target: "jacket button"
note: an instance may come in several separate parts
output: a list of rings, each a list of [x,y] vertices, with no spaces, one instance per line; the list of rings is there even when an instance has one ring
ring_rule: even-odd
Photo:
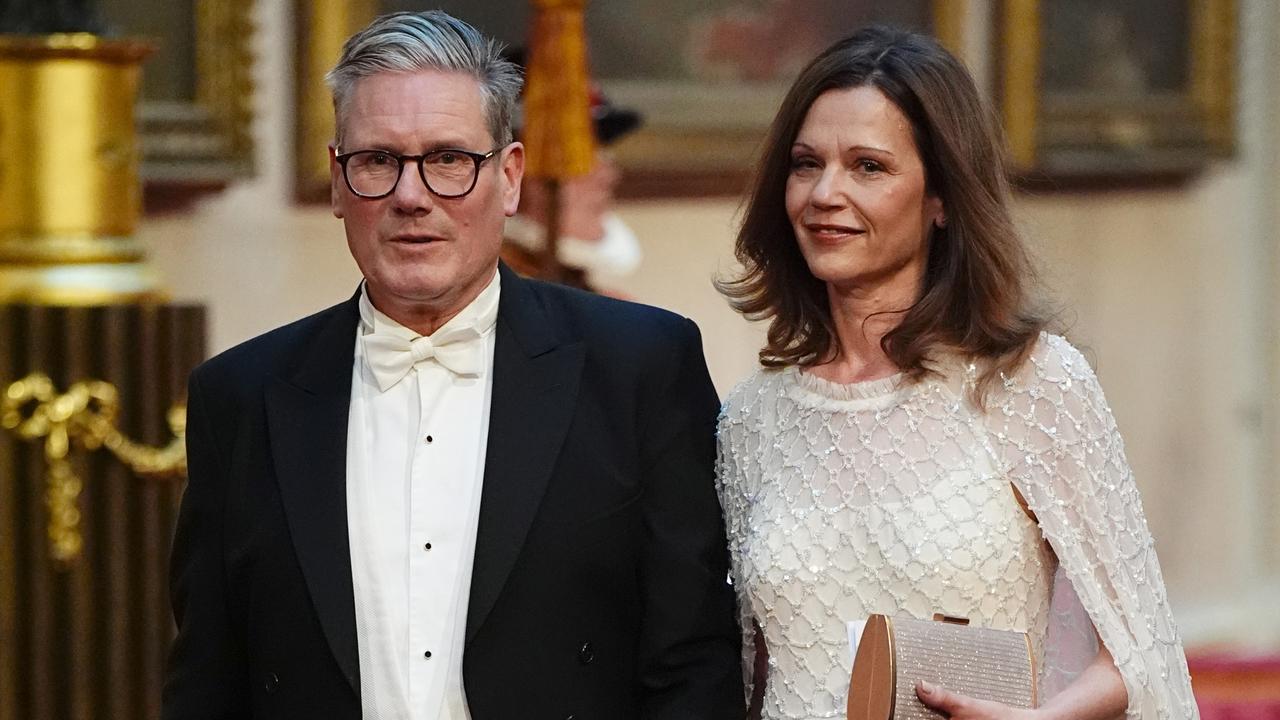
[[[264,688],[267,693],[273,693],[279,688],[280,680],[276,673],[273,672],[268,674],[264,683]]]
[[[590,664],[595,658],[593,646],[588,642],[583,643],[578,652],[578,660],[582,665]]]

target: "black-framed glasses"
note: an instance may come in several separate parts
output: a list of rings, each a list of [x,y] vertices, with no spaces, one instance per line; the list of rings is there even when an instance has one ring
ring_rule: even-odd
[[[391,195],[403,175],[403,167],[410,162],[416,165],[424,185],[434,194],[442,198],[457,198],[469,194],[475,187],[482,164],[503,149],[496,148],[486,153],[478,153],[455,148],[443,148],[420,155],[398,155],[382,150],[360,150],[336,155],[335,159],[342,167],[345,181],[352,193],[365,199],[378,199]]]

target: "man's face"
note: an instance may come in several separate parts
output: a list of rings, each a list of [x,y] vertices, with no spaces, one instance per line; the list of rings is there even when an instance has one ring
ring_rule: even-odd
[[[497,264],[505,217],[515,213],[523,169],[523,147],[515,142],[482,163],[474,189],[466,196],[449,199],[437,197],[425,186],[415,164],[407,162],[394,191],[384,198],[366,199],[353,194],[344,180],[342,168],[330,152],[332,212],[344,221],[349,248],[365,279],[370,298],[376,307],[404,324],[421,317],[448,318],[463,308],[489,283]],[[485,154],[495,148],[483,112],[479,83],[472,77],[458,73],[426,70],[402,73],[384,72],[357,81],[348,101],[337,153],[379,149],[394,155],[419,155],[445,147]]]

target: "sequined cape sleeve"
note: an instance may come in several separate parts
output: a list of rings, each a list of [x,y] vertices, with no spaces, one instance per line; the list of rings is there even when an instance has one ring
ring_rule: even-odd
[[[1063,338],[1044,334],[1021,371],[998,388],[986,414],[998,457],[1039,521],[1043,534],[1059,559],[1042,679],[1049,695],[1073,679],[1096,654],[1095,629],[1119,668],[1129,695],[1127,720],[1156,720],[1198,718],[1182,643],[1171,613],[1162,576],[1134,478],[1126,460],[1121,437],[1094,372],[1083,356]]]
[[[716,484],[725,519],[730,557],[730,569],[737,597],[739,623],[742,630],[743,678],[747,703],[752,699],[756,653],[754,617],[747,594],[748,582],[745,576],[744,558],[747,551],[748,525],[753,479],[762,476],[758,466],[760,435],[748,430],[744,423],[745,418],[751,417],[752,401],[760,399],[759,384],[763,374],[762,370],[739,384],[727,398],[720,414],[717,430],[717,451]]]

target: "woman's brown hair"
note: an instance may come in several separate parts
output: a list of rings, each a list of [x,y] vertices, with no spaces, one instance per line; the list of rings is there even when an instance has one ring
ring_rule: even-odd
[[[735,309],[752,319],[771,318],[766,345],[758,354],[765,367],[820,364],[834,359],[839,349],[825,285],[811,274],[800,251],[784,205],[792,145],[813,101],[829,90],[871,86],[881,91],[911,122],[915,144],[924,165],[927,192],[942,199],[947,226],[933,229],[921,295],[880,343],[889,358],[911,378],[922,378],[943,353],[956,353],[967,359],[984,360],[973,400],[980,403],[995,379],[1024,362],[1046,321],[1031,299],[1034,270],[1008,211],[1009,188],[1002,132],[963,65],[929,36],[878,26],[864,29],[827,49],[803,70],[791,88],[770,129],[735,246],[735,255],[745,268],[740,276],[716,284]]]

